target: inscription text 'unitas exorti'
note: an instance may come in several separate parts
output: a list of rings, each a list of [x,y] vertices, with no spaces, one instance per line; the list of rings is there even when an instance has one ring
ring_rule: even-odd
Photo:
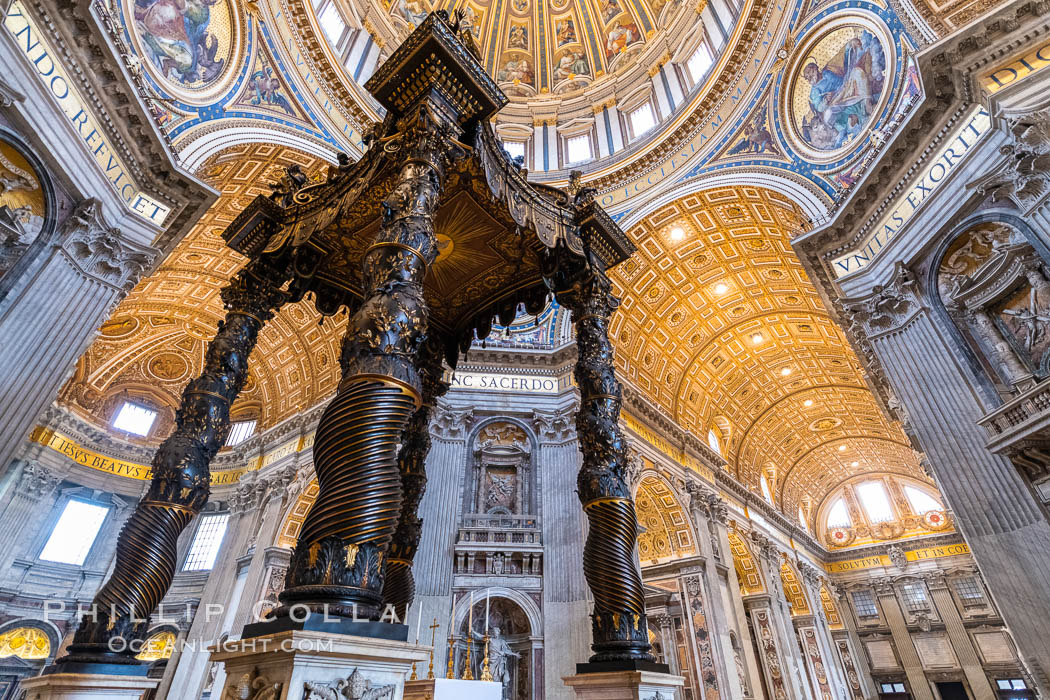
[[[962,124],[947,140],[927,167],[917,176],[912,178],[904,192],[876,225],[871,228],[872,232],[860,247],[832,261],[832,266],[835,276],[840,278],[858,271],[871,263],[912,218],[918,209],[941,185],[958,166],[966,154],[970,152],[990,126],[990,114],[982,107],[978,107],[962,120]]]

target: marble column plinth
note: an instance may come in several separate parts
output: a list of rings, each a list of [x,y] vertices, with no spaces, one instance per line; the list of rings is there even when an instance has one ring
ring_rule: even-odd
[[[500,683],[468,680],[436,678],[405,682],[404,700],[502,700],[503,694],[503,688]]]
[[[25,693],[26,700],[140,700],[146,692],[157,687],[162,679],[139,676],[69,673],[55,673],[24,679],[20,684]]]
[[[224,663],[226,677],[225,686],[220,697],[269,697],[268,692],[283,700],[325,700],[330,697],[359,697],[364,691],[392,687],[393,693],[381,696],[389,700],[403,700],[406,680],[410,677],[413,664],[426,664],[431,648],[400,641],[311,631],[288,630],[226,643],[212,650],[211,661]]]
[[[648,671],[614,671],[612,672],[585,673],[563,678],[563,682],[575,692],[577,700],[682,700],[685,677]]]

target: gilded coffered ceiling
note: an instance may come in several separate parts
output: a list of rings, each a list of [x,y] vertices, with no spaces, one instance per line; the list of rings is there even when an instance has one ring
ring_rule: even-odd
[[[730,472],[758,493],[761,475],[768,477],[776,506],[794,519],[803,503],[807,514],[815,514],[826,494],[858,474],[892,473],[926,479],[900,428],[886,421],[862,378],[859,365],[841,332],[830,318],[790,247],[790,238],[801,230],[804,222],[793,202],[765,189],[741,187],[702,191],[664,206],[627,231],[640,250],[612,274],[622,305],[611,327],[620,374],[687,430],[702,438],[714,427]],[[209,159],[199,174],[223,194],[220,199],[154,275],[141,282],[111,316],[63,391],[61,400],[100,424],[108,424],[123,398],[135,398],[162,411],[151,439],[167,434],[183,385],[200,370],[205,346],[223,315],[218,290],[245,261],[225,247],[219,234],[237,213],[287,166],[296,163],[314,177],[324,171],[323,161],[282,147],[260,144],[230,148]],[[338,346],[345,321],[341,315],[323,322],[308,300],[285,308],[265,329],[250,360],[251,381],[235,408],[235,417],[258,417],[263,429],[318,403],[334,391],[338,370]],[[639,512],[653,526],[650,557],[669,556],[693,547],[679,507],[657,482],[639,490]]]
[[[612,324],[620,372],[682,426],[702,439],[714,428],[730,472],[757,492],[761,475],[768,476],[777,506],[794,519],[803,499],[818,505],[832,487],[859,473],[891,471],[923,479],[918,463],[901,429],[886,420],[863,379],[859,364],[844,336],[830,317],[789,244],[806,224],[794,202],[761,188],[736,187],[706,190],[663,206],[627,231],[640,250],[612,274],[623,303]]]

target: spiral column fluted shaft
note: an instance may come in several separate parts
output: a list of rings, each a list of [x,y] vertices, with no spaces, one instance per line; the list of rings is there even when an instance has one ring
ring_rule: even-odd
[[[415,586],[412,565],[421,538],[423,522],[417,512],[426,487],[426,461],[431,445],[429,427],[433,405],[437,398],[447,392],[448,384],[444,382],[440,348],[436,342],[427,342],[422,345],[417,364],[421,372],[423,387],[423,404],[412,416],[405,431],[398,460],[404,499],[396,532],[390,547],[382,595],[384,604],[392,606],[400,619],[405,620],[414,598]]]
[[[423,383],[417,363],[421,345],[426,340],[429,311],[423,297],[423,278],[438,254],[432,224],[444,177],[444,165],[453,153],[448,144],[460,134],[456,123],[426,99],[397,122],[395,134],[384,141],[384,148],[404,154],[404,161],[392,192],[383,202],[383,221],[375,239],[362,258],[362,278],[365,300],[349,321],[341,357],[343,376],[335,399],[326,409],[317,430],[314,454],[320,490],[291,557],[282,599],[284,613],[299,603],[319,612],[377,619],[381,616],[384,584],[392,540],[402,515],[403,487],[397,454],[408,423],[422,405]],[[400,570],[404,557],[397,557],[396,569]]]
[[[114,569],[81,621],[68,652],[56,663],[134,663],[130,645],[145,638],[149,619],[170,586],[175,572],[178,537],[206,503],[210,493],[210,462],[225,441],[230,425],[229,410],[247,378],[247,362],[262,326],[288,298],[280,289],[282,281],[274,271],[261,263],[251,263],[220,292],[228,312],[207,349],[203,372],[185,388],[177,414],[175,429],[154,454],[151,486],[124,526],[118,539]]]
[[[605,273],[594,267],[576,276],[568,290],[559,293],[559,300],[572,311],[576,334],[578,355],[574,375],[581,394],[581,402],[575,423],[583,460],[577,481],[579,496],[588,519],[589,529],[584,549],[584,574],[596,602],[592,616],[593,652],[591,662],[629,661],[651,661],[642,579],[636,555],[637,519],[626,472],[625,444],[619,423],[621,388],[614,371],[612,346],[608,337],[609,320],[619,301],[611,295],[611,284]]]

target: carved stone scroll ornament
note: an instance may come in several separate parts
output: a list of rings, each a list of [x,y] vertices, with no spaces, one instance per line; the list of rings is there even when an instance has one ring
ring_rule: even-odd
[[[62,225],[62,247],[75,261],[80,268],[93,277],[125,292],[130,290],[152,264],[157,251],[149,248],[136,248],[123,241],[119,231],[109,226],[103,217],[102,203],[95,199],[87,199],[78,204],[72,213]]]
[[[1001,147],[1000,152],[1008,158],[1001,169],[979,184],[978,191],[982,193],[990,193],[994,202],[1009,198],[1025,211],[1030,211],[1044,201],[1050,192],[1050,109],[1044,109],[1031,114],[1007,119],[1007,128],[1013,142]]]
[[[899,327],[919,304],[915,296],[915,281],[910,271],[898,262],[892,281],[885,285],[876,285],[871,295],[864,300],[845,304],[844,309],[850,317],[849,331],[856,336],[870,337]]]
[[[397,689],[395,684],[382,685],[365,678],[359,669],[355,669],[347,678],[331,682],[324,682],[308,681],[304,682],[303,700],[393,700]]]
[[[567,291],[559,292],[558,301],[571,310],[576,331],[578,356],[574,374],[582,398],[576,418],[576,430],[583,458],[578,478],[578,493],[589,522],[589,531],[584,550],[584,573],[595,600],[592,623],[594,662],[625,660],[653,660],[650,650],[641,576],[635,552],[638,526],[636,513],[627,476],[628,460],[625,441],[619,422],[622,401],[621,386],[614,373],[613,349],[608,334],[610,318],[620,301],[611,294],[611,282],[602,270],[591,268],[578,273]]]
[[[116,653],[110,650],[112,640],[123,640],[116,648],[144,637],[149,625],[148,620],[171,584],[175,572],[178,536],[206,504],[210,493],[210,462],[226,440],[230,424],[230,408],[247,379],[249,356],[256,344],[261,328],[289,298],[281,289],[283,276],[261,261],[248,264],[220,293],[228,313],[207,349],[202,374],[188,384],[183,393],[173,433],[159,446],[152,461],[153,478],[148,490],[121,531],[117,544],[114,571],[93,600],[92,615],[83,617],[68,653],[57,662],[97,662],[136,663],[130,653]]]
[[[384,202],[381,226],[362,263],[362,284],[366,299],[349,321],[342,352],[343,377],[334,400],[327,406],[318,425],[313,453],[319,488],[318,497],[306,517],[289,569],[287,587],[280,598],[285,605],[304,603],[317,611],[379,619],[386,557],[402,511],[402,480],[396,452],[411,417],[421,407],[423,382],[414,360],[427,333],[428,310],[422,290],[425,273],[438,256],[433,220],[444,181],[445,165],[465,155],[455,144],[461,133],[453,115],[445,113],[436,95],[426,96],[396,123],[397,132],[383,147],[400,151],[404,158],[396,185]]]
[[[448,392],[449,384],[443,380],[441,346],[434,342],[423,342],[418,359],[418,364],[423,386],[422,404],[411,417],[405,431],[398,459],[403,495],[400,517],[387,559],[387,567],[383,588],[383,604],[392,606],[402,620],[407,620],[415,590],[412,565],[421,537],[423,522],[417,512],[426,487],[425,463],[431,444],[429,428],[430,418],[436,399]]]

